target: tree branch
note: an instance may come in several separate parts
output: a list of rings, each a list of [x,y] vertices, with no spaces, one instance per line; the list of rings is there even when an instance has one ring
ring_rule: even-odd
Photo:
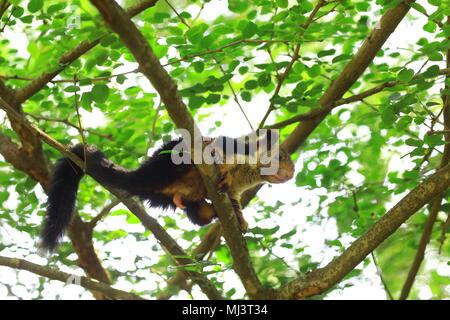
[[[121,40],[134,56],[140,67],[140,71],[148,78],[153,86],[159,93],[170,116],[178,128],[186,129],[194,139],[194,144],[202,141],[201,133],[194,121],[182,99],[173,80],[162,66],[145,38],[125,14],[121,7],[117,5],[114,1],[108,2],[97,0],[91,0],[103,16],[105,20],[119,36]],[[240,231],[239,224],[227,195],[217,193],[216,186],[219,176],[218,171],[213,165],[199,164],[198,168],[208,193],[208,197],[212,202],[223,227],[224,235],[233,257],[235,270],[241,279],[248,294],[253,298],[258,297],[262,298],[267,297],[267,289],[262,286],[252,265],[246,243]],[[202,151],[191,148],[192,156]]]
[[[10,163],[14,168],[23,172],[30,176],[34,180],[40,183],[45,187],[48,183],[48,176],[35,168],[35,164],[31,161],[30,162],[27,155],[20,146],[11,139],[5,135],[0,132],[0,154],[5,158],[6,162]]]
[[[103,186],[121,200],[129,209],[134,214],[138,217],[145,227],[152,231],[155,236],[171,253],[173,255],[177,257],[188,256],[158,223],[155,219],[147,215],[142,206],[128,196],[128,193],[122,190],[105,185]],[[26,118],[16,111],[1,98],[0,99],[0,107],[9,113],[16,121],[41,138],[45,142],[59,151],[81,168],[85,167],[84,162],[63,145],[35,126],[29,123]],[[189,272],[190,276],[192,276],[194,280],[211,299],[221,299],[221,295],[213,285],[209,281],[206,277],[195,272]],[[177,258],[180,264],[189,264],[193,263],[193,259]]]
[[[395,87],[396,85],[409,84],[404,82],[398,81],[389,81],[370,89],[355,95],[351,96],[347,98],[340,99],[329,104],[316,109],[314,109],[306,113],[298,115],[286,120],[277,123],[272,125],[267,126],[264,128],[271,129],[279,129],[291,124],[302,121],[314,119],[324,114],[328,113],[335,108],[342,105],[360,101],[368,97],[378,93],[387,88]],[[440,69],[440,75],[446,75],[450,74],[450,68]],[[422,73],[414,76],[412,80],[416,80],[421,78],[425,75]]]
[[[396,7],[385,12],[376,28],[372,30],[354,57],[347,65],[338,77],[335,79],[319,101],[322,106],[326,106],[340,99],[350,88],[373,60],[377,53],[385,42],[394,31],[398,25],[408,12],[410,5],[416,0],[405,0]],[[295,152],[299,146],[303,143],[312,132],[322,121],[330,111],[313,119],[306,120],[297,126],[294,130],[283,143],[284,149],[291,153]]]
[[[68,120],[68,118],[60,119],[62,118],[55,118],[38,115],[33,114],[29,113],[24,113],[27,115],[37,120],[42,120],[63,123],[71,127],[76,129],[80,132],[87,132],[91,134],[96,135],[109,140],[115,140],[112,138],[112,134],[106,134],[100,133],[90,129],[82,128],[73,123]]]
[[[55,71],[48,73],[44,73],[20,90],[17,90],[14,99],[15,103],[20,104],[38,92],[49,82],[66,68],[67,66],[80,57],[99,43],[102,37],[101,37],[91,42],[87,41],[81,42],[78,46],[62,55],[58,60],[59,67]],[[127,13],[131,18],[150,7],[154,6],[158,0],[143,0],[128,8]]]
[[[102,209],[100,213],[91,220],[88,222],[89,226],[93,229],[101,219],[105,216],[116,206],[121,203],[121,201],[117,199],[115,200],[114,200]]]
[[[278,82],[275,90],[272,96],[270,105],[269,105],[268,109],[262,119],[258,128],[262,128],[264,126],[265,122],[270,114],[275,108],[275,104],[274,104],[273,100],[279,93],[281,89],[283,83],[288,76],[294,64],[300,57],[299,52],[301,47],[301,43],[298,43],[294,49],[294,53],[292,57],[283,74],[278,77]],[[309,16],[306,22],[301,27],[305,32],[311,23],[312,23],[315,16],[318,12],[320,8],[327,4],[325,0],[319,0],[315,7]]]
[[[100,292],[113,299],[134,300],[146,300],[138,295],[120,290],[114,288],[104,283],[82,276],[77,276],[70,274],[61,271],[38,265],[22,259],[12,258],[0,256],[0,265],[6,266],[11,268],[29,271],[29,272],[54,280],[58,280],[67,283],[71,283],[74,279],[76,284],[79,279],[79,285],[89,290]]]
[[[102,266],[101,261],[94,249],[92,241],[92,228],[87,228],[87,224],[83,222],[79,216],[75,215],[69,228],[69,236],[72,241],[73,247],[78,256],[78,263],[85,271],[87,275],[100,281],[110,284],[109,274]],[[44,171],[38,169],[43,166],[37,164],[38,160],[33,158],[27,153],[21,147],[6,136],[0,133],[0,152],[9,163],[15,168],[22,171],[41,184],[44,190],[48,189],[49,179],[48,168]],[[0,107],[7,110],[12,118],[24,128],[29,125],[24,116],[13,109],[0,98]],[[103,299],[107,298],[101,292],[91,291],[96,299]],[[34,134],[33,129],[26,129]]]
[[[413,263],[412,263],[405,282],[402,288],[399,299],[403,300],[407,299],[420,267],[424,258],[426,248],[430,240],[432,233],[434,224],[441,207],[442,201],[444,197],[444,193],[441,193],[434,199],[427,219],[424,228],[419,244]],[[442,98],[443,104],[444,126],[444,130],[450,130],[450,95],[443,95]],[[444,150],[439,168],[442,168],[449,164],[450,156],[450,131],[445,133],[445,141],[448,143],[444,145]],[[450,68],[450,49],[447,52],[447,68]],[[448,26],[450,24],[450,15],[447,21]],[[446,83],[450,80],[450,78],[447,74]],[[444,89],[449,90],[450,86],[446,85]],[[450,38],[446,39],[450,41]]]
[[[211,54],[221,52],[227,48],[238,45],[239,44],[245,43],[250,44],[283,43],[288,43],[293,41],[281,40],[275,40],[267,39],[269,40],[259,39],[239,39],[241,40],[234,41],[220,47],[202,52],[185,56],[179,59],[169,61],[169,62],[163,65],[163,66],[167,66],[197,57],[201,57],[202,56]]]
[[[220,239],[222,234],[220,222],[218,221],[212,225],[208,231],[204,236],[202,240],[198,246],[192,250],[191,255],[198,261],[203,260],[207,254],[214,250],[214,247],[220,243]],[[167,281],[168,287],[157,298],[157,300],[167,300],[175,294],[178,290],[186,287],[186,282],[187,276],[183,271],[178,271],[174,276]]]
[[[311,272],[290,282],[278,290],[277,295],[277,299],[289,299],[302,298],[323,293],[341,280],[373,251],[382,242],[396,231],[400,226],[403,223],[417,211],[430,201],[448,188],[450,184],[450,165],[447,165],[428,178],[404,197],[363,235],[359,238],[341,255],[325,267]]]

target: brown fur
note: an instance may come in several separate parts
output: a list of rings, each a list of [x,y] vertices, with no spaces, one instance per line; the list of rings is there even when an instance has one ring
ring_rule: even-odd
[[[218,192],[227,192],[231,201],[233,208],[238,219],[243,232],[247,231],[248,225],[243,216],[241,205],[241,194],[245,191],[263,182],[282,183],[292,178],[294,171],[294,165],[288,154],[283,150],[279,149],[280,160],[277,153],[272,155],[273,161],[279,161],[279,169],[275,175],[261,175],[261,170],[264,166],[260,163],[252,164],[247,163],[241,164],[236,163],[230,164],[226,163],[222,164],[217,164],[221,177],[217,185]],[[216,215],[215,211],[212,205],[206,202],[207,194],[200,175],[195,166],[191,166],[189,170],[175,183],[165,187],[161,192],[167,195],[172,195],[177,192],[181,194],[183,199],[190,201],[200,202],[200,209],[197,215],[199,225],[205,225],[211,222]]]

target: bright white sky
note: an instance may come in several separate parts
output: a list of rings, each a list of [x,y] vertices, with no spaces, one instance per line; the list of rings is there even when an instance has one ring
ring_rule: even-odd
[[[320,188],[312,191],[295,187],[294,181],[270,187],[266,186],[259,192],[259,197],[265,200],[268,205],[274,205],[277,200],[287,203],[282,207],[283,215],[274,217],[275,223],[281,227],[281,231],[288,232],[293,225],[297,225],[302,232],[297,237],[308,246],[304,253],[310,255],[324,267],[337,253],[324,244],[326,239],[336,239],[337,233],[334,221],[330,220],[322,226],[310,225],[305,218],[316,211],[318,206],[318,195],[327,194],[327,190]],[[250,128],[234,101],[230,99],[228,104],[216,110],[214,115],[206,121],[198,123],[204,134],[208,134],[215,120],[220,120],[223,126],[214,129],[214,135],[229,135],[237,137],[250,132]],[[335,290],[326,297],[330,299],[387,299],[375,267],[372,263],[359,280],[351,280],[353,286],[344,290]],[[136,253],[148,252],[149,246],[155,245],[155,239],[151,236],[147,241],[119,240],[107,244],[105,249],[109,249],[120,263],[115,262],[111,267],[106,262],[105,265],[123,273],[133,269]],[[38,276],[24,271],[17,272],[0,266],[0,299],[11,299],[7,294],[7,289],[2,283],[14,285],[16,277],[23,283],[30,283],[27,287],[17,286],[12,288],[14,293],[26,299],[34,298],[32,287],[38,285]],[[415,43],[421,36],[430,36],[422,30],[423,23],[414,23],[403,21],[385,46],[407,48],[409,44]],[[48,299],[54,299],[58,292],[60,299],[92,299],[91,295],[84,290],[74,285],[66,285],[57,281],[52,281],[45,294]],[[256,128],[268,106],[268,95],[260,94],[249,103],[240,101],[252,123]],[[142,225],[130,225],[125,222],[123,216],[107,217],[99,226],[100,229],[115,230],[126,227],[128,232],[144,232]],[[147,271],[139,271],[138,274],[148,279],[132,287],[129,282],[120,281],[113,286],[124,290],[151,290],[154,286],[154,280],[161,280],[158,276]],[[205,5],[202,17],[214,17],[227,11],[228,2],[223,0],[214,0]],[[13,45],[27,57],[27,38],[22,34],[15,34],[6,29],[2,36],[11,40]],[[83,123],[85,127],[96,127],[104,118],[99,110],[94,110],[91,114],[83,110]],[[8,234],[2,235],[4,242],[23,241],[28,242],[33,251],[34,241],[23,234],[19,234],[14,230],[9,230]],[[232,271],[223,273],[226,291],[236,286],[239,294],[243,289]],[[393,154],[390,165],[392,170],[397,170],[405,165],[398,154]],[[246,218],[251,226],[256,224],[252,216],[258,215],[255,208],[245,208]],[[44,259],[36,255],[29,256],[25,251],[21,253],[30,261],[44,265],[48,262]],[[306,207],[300,203],[294,206],[288,205],[296,200],[299,193],[313,205]],[[140,78],[136,82],[145,90],[154,91],[146,79]],[[362,177],[355,172],[349,178],[355,184],[362,181]],[[351,136],[351,131],[345,127],[339,134],[342,139]],[[422,300],[431,297],[431,291],[426,288],[420,293]],[[14,209],[16,203],[13,190],[7,205]],[[63,267],[63,271],[83,275],[82,270]],[[150,261],[140,263],[137,267],[146,266],[156,262],[157,257],[150,257]],[[21,252],[14,253],[4,250],[1,255],[20,257]],[[128,63],[118,72],[133,70],[136,66]],[[347,247],[353,240],[349,236],[340,241]],[[38,187],[36,193],[44,203],[46,198]],[[194,298],[203,298],[203,294],[197,290],[193,291]],[[274,252],[283,258],[287,253],[280,249]],[[450,275],[450,271],[440,268],[441,273]],[[128,80],[127,86],[136,84],[135,80]],[[40,224],[39,217],[29,223]],[[192,225],[186,222],[185,229],[192,229]],[[178,298],[189,298],[186,294],[182,293]],[[181,246],[186,247],[190,244],[180,241]],[[413,16],[422,18],[418,13],[412,11]],[[363,127],[360,134],[367,135]],[[401,155],[407,153],[406,149],[400,151]],[[419,1],[423,5],[427,7],[426,1]],[[151,210],[152,215],[161,214]],[[195,16],[197,12],[193,9],[191,13]],[[268,227],[260,223],[259,227]],[[178,234],[171,233],[175,238]]]

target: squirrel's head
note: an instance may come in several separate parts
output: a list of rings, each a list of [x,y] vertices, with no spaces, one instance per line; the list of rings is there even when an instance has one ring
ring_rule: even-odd
[[[259,165],[261,172],[261,179],[270,183],[283,183],[293,178],[295,169],[294,164],[290,156],[278,143],[278,133],[273,130],[267,130],[265,134],[258,144]]]
[[[262,179],[270,183],[283,183],[293,178],[295,170],[294,164],[290,156],[286,151],[279,147],[276,152],[272,151],[267,153],[266,158],[268,159],[260,164],[261,175]]]

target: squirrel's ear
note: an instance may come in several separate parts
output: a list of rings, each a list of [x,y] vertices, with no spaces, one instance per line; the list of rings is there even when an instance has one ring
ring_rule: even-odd
[[[272,146],[276,144],[278,140],[279,136],[278,130],[274,129],[260,129],[257,131],[258,139],[258,144],[259,148],[266,148],[267,150],[271,150]]]

